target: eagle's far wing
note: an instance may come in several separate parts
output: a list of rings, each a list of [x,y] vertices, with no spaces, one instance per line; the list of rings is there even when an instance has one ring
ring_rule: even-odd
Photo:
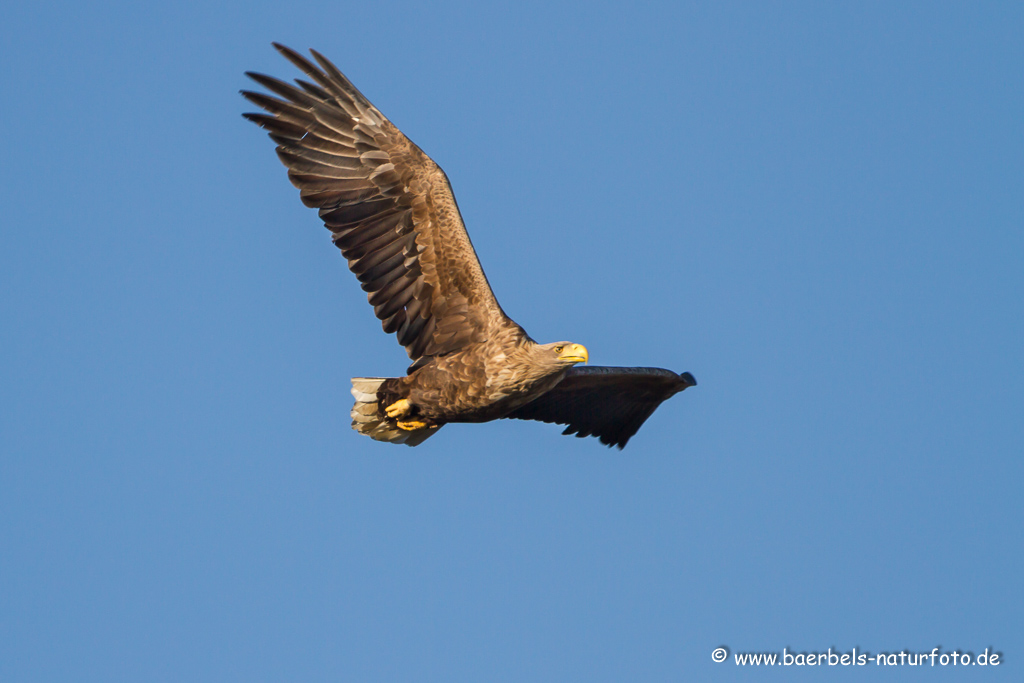
[[[451,352],[486,338],[485,331],[494,321],[509,322],[494,297],[466,231],[448,181],[442,170],[369,102],[335,66],[315,51],[311,52],[318,66],[293,50],[275,43],[275,47],[314,82],[296,79],[297,87],[262,74],[246,74],[275,95],[244,91],[243,96],[269,113],[244,115],[268,131],[277,146],[277,152],[306,205],[316,209],[357,277],[386,333],[395,333],[412,360]]]
[[[596,436],[605,444],[622,448],[662,402],[684,389],[696,385],[696,379],[689,373],[678,374],[672,371],[657,368],[593,367],[577,367],[570,370],[562,381],[551,390],[530,403],[515,410],[505,417],[568,425],[562,434],[575,434],[579,437]]]

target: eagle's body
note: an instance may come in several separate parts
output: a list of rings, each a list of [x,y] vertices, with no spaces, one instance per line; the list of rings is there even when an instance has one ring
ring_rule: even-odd
[[[404,398],[416,407],[415,415],[427,423],[440,424],[448,422],[484,422],[505,417],[512,411],[550,390],[562,380],[569,368],[565,363],[545,362],[547,354],[535,352],[539,346],[523,334],[519,339],[499,340],[492,339],[459,352],[433,359],[404,378],[389,379],[381,388],[387,405]]]
[[[502,310],[492,292],[468,237],[445,173],[389,121],[328,61],[313,51],[318,66],[286,47],[275,46],[314,82],[297,80],[298,87],[256,73],[248,75],[284,100],[251,91],[242,94],[270,113],[245,115],[268,131],[306,206],[317,208],[335,243],[362,284],[386,333],[394,333],[413,361],[405,378],[353,378],[353,428],[378,440],[417,445],[447,422],[482,422],[508,417],[568,424],[565,433],[599,436],[604,443],[622,447],[663,400],[695,383],[691,374],[651,368],[573,368],[588,358],[587,349],[571,342],[537,344]]]

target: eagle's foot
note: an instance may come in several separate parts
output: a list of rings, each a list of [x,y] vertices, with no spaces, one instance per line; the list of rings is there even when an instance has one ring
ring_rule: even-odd
[[[412,406],[407,399],[401,399],[385,408],[385,413],[388,418],[396,419],[407,415],[412,412]]]
[[[409,421],[398,421],[397,426],[401,429],[407,431],[415,431],[434,426],[429,423],[417,420],[411,420]]]

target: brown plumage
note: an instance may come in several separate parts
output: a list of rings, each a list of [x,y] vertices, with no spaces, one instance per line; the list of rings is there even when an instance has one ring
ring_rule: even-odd
[[[305,205],[316,209],[359,281],[386,333],[394,333],[413,362],[404,378],[353,378],[353,428],[378,440],[417,445],[447,422],[482,422],[506,417],[567,424],[566,434],[596,435],[606,444],[622,447],[663,400],[696,383],[690,374],[650,368],[572,368],[588,359],[585,347],[567,342],[538,345],[500,307],[478,262],[445,173],[370,103],[333,64],[313,50],[314,62],[275,42],[275,47],[312,81],[296,79],[297,86],[254,72],[247,75],[278,97],[243,90],[243,95],[268,113],[243,115],[268,131]]]

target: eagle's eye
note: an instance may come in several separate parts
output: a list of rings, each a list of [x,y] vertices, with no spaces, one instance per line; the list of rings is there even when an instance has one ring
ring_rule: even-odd
[[[554,349],[555,352],[559,354],[562,352],[564,347],[562,346],[556,346]]]

